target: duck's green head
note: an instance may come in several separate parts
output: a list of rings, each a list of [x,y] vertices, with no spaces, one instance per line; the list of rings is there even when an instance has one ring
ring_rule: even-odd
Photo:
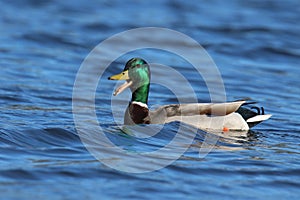
[[[108,78],[110,80],[126,80],[126,82],[116,89],[114,93],[115,96],[119,94],[125,90],[126,88],[130,87],[130,88],[132,92],[132,97],[131,101],[135,101],[140,102],[147,104],[149,90],[150,82],[150,77],[151,75],[149,66],[146,61],[140,58],[131,58],[126,64],[124,69],[120,74],[114,75]]]

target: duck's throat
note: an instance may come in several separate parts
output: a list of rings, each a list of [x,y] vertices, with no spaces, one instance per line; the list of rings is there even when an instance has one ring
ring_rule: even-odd
[[[132,92],[132,97],[128,107],[125,115],[124,122],[126,124],[148,124],[150,123],[149,114],[149,110],[147,104],[148,100],[149,88],[150,84],[145,84],[136,89],[131,88]]]
[[[148,101],[149,88],[150,84],[145,84],[143,85],[132,92],[132,95],[131,102],[140,102],[147,105]]]

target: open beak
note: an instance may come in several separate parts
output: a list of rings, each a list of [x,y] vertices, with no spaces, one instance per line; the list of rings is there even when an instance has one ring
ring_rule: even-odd
[[[124,91],[124,90],[132,85],[132,81],[130,79],[128,75],[128,70],[126,70],[119,74],[115,75],[112,76],[107,79],[112,80],[126,80],[126,82],[120,86],[114,91],[113,95],[115,96],[119,94]]]
[[[124,71],[119,74],[114,75],[108,78],[110,80],[129,80],[128,70]]]

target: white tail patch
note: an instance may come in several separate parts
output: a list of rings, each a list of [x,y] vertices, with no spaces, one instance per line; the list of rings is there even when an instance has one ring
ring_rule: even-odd
[[[270,118],[272,115],[268,114],[266,115],[258,115],[248,119],[247,120],[246,122],[250,123],[253,122],[257,122],[264,121]]]

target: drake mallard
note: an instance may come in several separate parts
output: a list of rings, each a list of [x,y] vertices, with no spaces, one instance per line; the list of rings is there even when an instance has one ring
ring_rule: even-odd
[[[110,80],[125,80],[125,83],[118,87],[113,93],[114,97],[122,92],[127,88],[130,88],[132,93],[132,97],[125,112],[124,121],[124,125],[143,124],[163,124],[175,121],[180,121],[200,129],[233,130],[247,130],[252,127],[265,120],[269,119],[272,115],[264,115],[264,108],[253,107],[258,111],[254,112],[253,110],[241,106],[248,104],[245,100],[241,100],[232,102],[220,103],[202,103],[180,104],[173,104],[160,106],[160,107],[153,111],[149,111],[148,106],[148,99],[151,75],[150,68],[146,61],[140,58],[131,58],[126,64],[124,69],[120,74],[114,75],[108,78]]]

